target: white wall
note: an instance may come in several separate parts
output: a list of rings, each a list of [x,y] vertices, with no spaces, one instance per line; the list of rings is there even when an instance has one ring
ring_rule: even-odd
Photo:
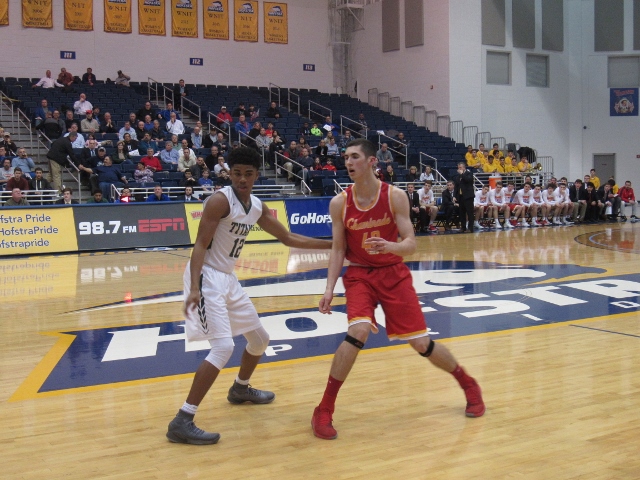
[[[400,50],[382,53],[382,19],[380,2],[365,7],[364,18],[365,29],[355,33],[352,45],[352,58],[354,75],[358,83],[358,95],[361,100],[367,101],[367,90],[376,87],[380,93],[389,92],[391,96],[399,96],[404,101],[412,101],[415,106],[424,105],[431,110],[437,110],[439,114],[448,114],[449,107],[449,0],[424,0],[424,45],[408,48],[404,47],[404,2],[400,0]]]
[[[233,42],[233,15],[230,20],[230,41],[204,39],[202,32],[202,0],[198,1],[199,39],[191,39],[171,37],[170,1],[166,2],[166,37],[138,35],[138,14],[137,0],[132,1],[132,34],[104,33],[103,28],[104,19],[103,0],[94,0],[94,32],[80,32],[64,30],[63,0],[53,0],[53,29],[23,28],[21,18],[21,0],[9,0],[10,26],[0,27],[0,42],[4,63],[2,76],[41,77],[47,68],[56,73],[63,66],[75,75],[81,76],[90,66],[99,79],[114,78],[120,68],[135,81],[146,81],[149,76],[161,82],[175,82],[182,77],[188,83],[267,86],[269,82],[285,87],[316,88],[323,91],[333,91],[333,65],[329,43],[328,7],[326,1],[288,0],[289,26],[289,41],[287,45],[265,44],[263,30],[263,1],[259,2],[259,43]],[[76,60],[60,60],[60,50],[76,51]],[[204,58],[204,66],[189,66],[189,57]],[[315,64],[316,72],[303,72],[303,63]]]

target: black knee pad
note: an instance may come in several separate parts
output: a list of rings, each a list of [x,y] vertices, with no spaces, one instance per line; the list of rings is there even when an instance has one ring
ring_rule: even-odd
[[[347,334],[344,340],[348,343],[352,344],[354,346],[359,349],[363,348],[365,344],[361,341]]]
[[[430,356],[435,346],[435,341],[431,340],[429,345],[427,349],[424,353],[420,353],[420,355],[426,358]]]

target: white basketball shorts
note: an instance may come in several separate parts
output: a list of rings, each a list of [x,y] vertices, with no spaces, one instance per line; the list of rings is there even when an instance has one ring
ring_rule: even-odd
[[[196,341],[237,336],[260,327],[261,325],[256,309],[246,293],[241,287],[235,274],[221,272],[204,264],[200,278],[200,301],[197,308],[188,312],[185,323],[186,334],[189,341]],[[186,299],[191,287],[191,280],[190,263],[188,263],[184,275],[184,293]]]

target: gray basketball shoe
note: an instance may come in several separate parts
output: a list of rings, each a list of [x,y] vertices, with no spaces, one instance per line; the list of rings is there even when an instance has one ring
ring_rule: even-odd
[[[241,404],[246,402],[250,402],[256,404],[266,404],[270,403],[274,400],[275,396],[274,392],[260,390],[253,388],[249,385],[245,386],[234,382],[234,385],[229,390],[227,400],[233,404]]]
[[[170,422],[166,436],[172,443],[183,443],[197,445],[205,445],[216,444],[220,438],[220,434],[207,432],[195,426],[192,416],[179,411],[175,418]]]

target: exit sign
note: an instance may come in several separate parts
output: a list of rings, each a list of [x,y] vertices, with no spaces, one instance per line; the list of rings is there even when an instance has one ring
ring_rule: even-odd
[[[190,58],[190,65],[199,66],[203,66],[203,58]]]
[[[76,52],[74,51],[60,51],[60,58],[69,60],[70,59],[76,59]]]
[[[303,64],[303,70],[306,71],[315,71],[315,64]]]

